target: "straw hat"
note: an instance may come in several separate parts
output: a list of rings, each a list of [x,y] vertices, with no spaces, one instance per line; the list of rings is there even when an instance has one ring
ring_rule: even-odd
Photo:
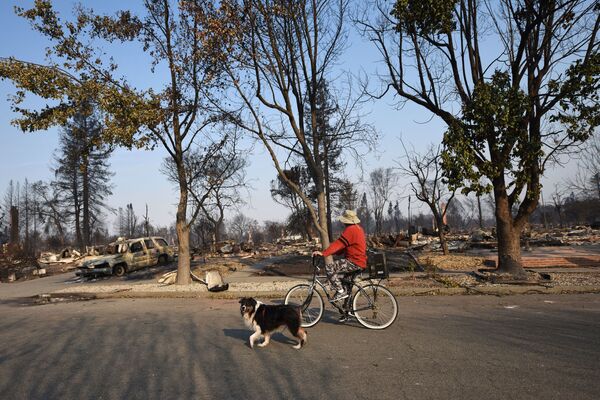
[[[338,218],[339,221],[345,224],[356,224],[360,223],[360,220],[357,215],[355,211],[351,210],[345,210],[343,214]]]

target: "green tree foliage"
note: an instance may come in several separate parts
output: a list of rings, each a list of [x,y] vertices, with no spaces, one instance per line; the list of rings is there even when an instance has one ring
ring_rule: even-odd
[[[392,89],[401,102],[409,101],[426,109],[446,123],[448,128],[444,138],[445,151],[443,161],[449,183],[455,187],[463,187],[463,192],[493,192],[499,250],[499,271],[523,276],[520,249],[520,234],[528,218],[537,206],[541,186],[540,181],[547,165],[572,147],[585,141],[599,124],[600,63],[598,33],[600,26],[600,5],[594,0],[559,0],[543,1],[521,0],[479,1],[461,0],[398,0],[392,5],[384,1],[376,1],[383,13],[373,19],[359,22],[383,56],[386,71],[382,95]]]
[[[177,180],[179,199],[176,217],[179,250],[177,283],[190,284],[189,232],[200,205],[188,184],[190,180],[186,167],[189,151],[200,143],[210,149],[215,141],[209,132],[216,119],[206,93],[220,89],[219,72],[215,67],[213,52],[200,41],[198,33],[211,28],[202,25],[196,14],[198,9],[211,7],[212,2],[197,1],[149,0],[144,2],[144,14],[139,16],[127,11],[119,11],[111,15],[100,15],[82,6],[75,9],[75,14],[71,20],[60,18],[49,0],[37,0],[30,9],[17,8],[17,14],[28,20],[34,29],[50,40],[45,66],[8,57],[0,61],[0,78],[11,80],[18,89],[12,100],[13,110],[20,116],[13,122],[24,131],[42,130],[54,125],[64,126],[93,93],[95,103],[102,112],[102,142],[128,147],[149,148],[161,145],[177,168]],[[106,45],[132,42],[152,58],[146,67],[152,71],[167,71],[163,76],[157,75],[156,87],[137,89],[119,74],[118,64],[106,52]],[[39,110],[30,110],[23,107],[23,101],[29,92],[53,103]],[[192,205],[196,210],[189,211],[187,206]]]

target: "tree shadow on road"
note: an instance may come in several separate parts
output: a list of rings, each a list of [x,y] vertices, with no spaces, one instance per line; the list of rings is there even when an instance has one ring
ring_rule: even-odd
[[[249,338],[252,333],[249,329],[236,329],[224,328],[223,332],[225,336],[240,340],[246,343],[247,346],[249,346]],[[278,332],[271,336],[271,341],[282,343],[283,344],[294,345],[298,342],[288,337],[283,333]]]

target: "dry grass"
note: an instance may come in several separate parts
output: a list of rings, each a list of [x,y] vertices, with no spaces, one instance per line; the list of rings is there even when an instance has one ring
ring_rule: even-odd
[[[427,270],[440,269],[450,271],[473,271],[485,267],[485,258],[481,257],[464,255],[451,255],[424,254],[418,258],[420,264]]]
[[[244,265],[239,261],[234,259],[226,258],[211,258],[206,260],[206,262],[196,262],[192,265],[192,269],[195,274],[200,274],[202,275],[208,271],[217,270],[222,276],[226,276],[230,274],[235,271],[243,269]]]

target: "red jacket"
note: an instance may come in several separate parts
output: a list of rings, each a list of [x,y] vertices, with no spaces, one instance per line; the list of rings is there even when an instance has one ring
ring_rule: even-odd
[[[364,230],[357,224],[346,226],[341,236],[326,249],[323,252],[323,256],[327,257],[336,254],[343,254],[346,259],[359,266],[365,270],[367,264],[366,247],[366,240]]]

